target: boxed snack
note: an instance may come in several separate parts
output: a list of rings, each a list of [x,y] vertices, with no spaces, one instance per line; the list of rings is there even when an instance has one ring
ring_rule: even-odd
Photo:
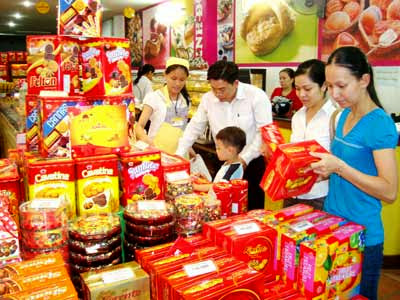
[[[278,145],[286,143],[285,142],[284,137],[283,137],[278,125],[276,122],[272,122],[274,123],[271,123],[261,127],[261,135],[263,142],[267,148],[267,152],[270,158],[272,155],[275,151]]]
[[[16,52],[14,51],[8,51],[7,54],[7,61],[10,62],[16,62],[17,60]]]
[[[26,61],[26,56],[25,51],[16,51],[15,57],[16,55],[16,61],[21,63],[22,61],[22,63]]]
[[[278,200],[297,196],[308,192],[316,181],[318,177],[310,168],[310,164],[319,160],[319,159],[310,155],[310,152],[314,152],[327,153],[326,149],[324,148],[314,140],[280,145],[279,144],[276,150],[268,165],[260,185],[272,200]]]
[[[58,35],[68,35],[88,37],[101,37],[102,14],[101,0],[58,0],[58,16],[57,20],[58,30]]]
[[[20,256],[19,237],[18,228],[15,221],[12,218],[8,211],[7,203],[4,203],[0,196],[0,267],[14,261],[20,261]]]
[[[0,64],[7,64],[8,62],[8,57],[7,52],[0,52]]]
[[[303,242],[300,246],[300,260],[298,282],[299,291],[309,299],[350,299],[359,293],[359,285],[361,278],[362,255],[365,245],[365,230],[363,226],[353,223],[347,223],[328,234],[314,240]]]
[[[183,171],[168,172],[164,172],[165,186],[165,196],[166,200],[173,202],[175,201],[176,197],[187,194],[191,194],[193,191],[193,187],[191,179],[188,172],[181,170]]]
[[[9,159],[0,159],[0,196],[2,201],[5,206],[3,207],[11,216],[14,220],[18,226],[19,222],[18,213],[18,209],[19,205],[22,201],[21,193],[22,193],[19,173],[16,164],[12,163]]]
[[[84,104],[82,97],[74,97],[39,97],[41,122],[40,123],[39,146],[42,157],[71,157],[71,132],[70,128],[71,122],[71,117],[69,113],[71,107],[77,109]]]
[[[291,297],[293,295],[297,295],[297,291],[291,286],[279,280],[275,280],[271,281],[265,282],[262,288],[262,292],[260,294],[263,300],[270,300],[287,299],[287,297]]]
[[[117,38],[98,38],[84,41],[81,43],[82,55],[83,80],[82,87],[85,96],[122,95],[128,93],[132,93],[132,81],[131,77],[129,43],[129,39]]]
[[[146,300],[150,299],[149,279],[149,275],[134,262],[131,262],[105,268],[101,270],[87,272],[80,275],[84,291],[84,299],[87,300],[114,299],[125,299]]]
[[[222,182],[218,182],[213,184],[212,189],[217,199],[221,201],[221,218],[226,218],[232,215],[232,196],[233,198],[232,190],[232,186],[230,183]]]
[[[75,184],[75,171],[74,160],[65,158],[53,159],[42,159],[38,158],[36,159],[30,159],[27,163],[27,175],[29,199],[32,200],[37,198],[64,202],[67,206],[68,217],[71,218],[76,215]]]
[[[39,151],[39,125],[40,119],[39,104],[38,100],[37,95],[26,94],[25,98],[25,102],[26,128],[26,145],[28,151]]]
[[[78,158],[75,160],[76,168],[76,176],[77,182],[76,186],[77,190],[77,202],[78,214],[81,215],[93,213],[108,213],[117,212],[119,209],[119,189],[118,166],[118,157],[115,155],[105,155],[103,156],[95,156],[83,158]]]
[[[225,219],[221,219],[204,223],[202,227],[202,232],[204,237],[214,243],[217,243],[217,232],[225,229],[230,227],[234,222],[241,221],[245,222],[254,220],[246,216],[240,215],[239,216],[235,216]],[[219,241],[220,243],[223,241]]]
[[[68,107],[68,113],[70,116],[71,146],[74,157],[81,157],[101,155],[128,151],[129,147],[128,134],[128,128],[126,116],[126,107],[123,105],[91,105],[87,104],[79,107]]]
[[[24,76],[25,78],[27,69],[27,64],[12,64],[11,67],[11,76],[13,77]]]
[[[247,180],[239,179],[232,179],[234,180],[230,180],[232,195],[232,215],[236,215],[246,213],[248,209],[248,184]]]
[[[120,153],[120,162],[122,195],[120,203],[125,208],[129,202],[141,200],[161,199],[162,195],[163,180],[161,164],[161,155],[159,150],[151,149],[150,150],[129,152],[125,153]]]
[[[188,175],[189,173],[190,175],[190,162],[182,157],[177,155],[168,154],[168,153],[162,151],[161,154],[161,163],[164,173],[169,173],[179,171],[186,171]]]
[[[59,36],[61,49],[60,58],[60,70],[61,74],[60,78],[61,82],[61,89],[69,95],[74,96],[80,95],[80,90],[79,67],[79,60],[80,48],[79,41],[80,40],[64,36]]]
[[[345,219],[335,216],[333,216],[321,211],[315,211],[291,220],[280,225],[278,230],[280,235],[280,249],[278,249],[280,255],[279,266],[279,272],[284,282],[291,284],[296,288],[297,282],[297,277],[299,261],[300,244],[305,241],[313,240],[321,236],[346,223]]]
[[[8,71],[8,66],[4,64],[5,65],[0,64],[0,79],[7,81],[9,80]]]

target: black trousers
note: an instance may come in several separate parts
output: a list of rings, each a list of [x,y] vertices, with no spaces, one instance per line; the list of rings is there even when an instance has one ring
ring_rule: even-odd
[[[263,190],[260,186],[260,183],[265,171],[266,166],[263,156],[259,156],[251,161],[249,163],[246,169],[245,169],[243,178],[248,181],[248,210],[264,208],[265,194]]]

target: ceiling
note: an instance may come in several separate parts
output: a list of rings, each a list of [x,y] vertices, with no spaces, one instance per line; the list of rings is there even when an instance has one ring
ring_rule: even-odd
[[[28,8],[23,6],[24,0],[0,0],[0,35],[16,35],[39,34],[55,34],[57,31],[56,21],[58,0],[47,0],[50,6],[50,12],[44,15],[37,12],[34,5]],[[162,2],[162,0],[101,0],[104,8],[103,20],[106,20],[115,15],[120,15],[125,7],[131,7],[137,10]],[[23,16],[19,19],[15,19],[14,14],[18,12]],[[7,24],[12,21],[16,24],[13,28]],[[30,0],[34,4],[40,0]]]

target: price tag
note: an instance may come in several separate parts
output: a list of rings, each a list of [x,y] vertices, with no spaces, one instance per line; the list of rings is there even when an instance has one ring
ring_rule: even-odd
[[[143,200],[145,201],[138,201],[138,209],[139,211],[154,210],[166,210],[166,204],[164,200],[147,200],[149,201]]]
[[[86,249],[86,253],[89,254],[93,254],[97,253],[97,251],[100,247],[100,245],[93,245],[95,246],[87,247]]]
[[[120,281],[122,281],[135,278],[135,276],[132,269],[126,268],[116,270],[107,272],[101,274],[102,279],[105,284],[108,284]]]
[[[196,263],[185,265],[184,264],[184,269],[188,277],[193,277],[216,271],[218,269],[212,260],[205,260],[207,261],[203,261]]]
[[[143,151],[144,150],[148,148],[149,146],[150,145],[142,141],[137,141],[134,145],[135,148],[139,148],[138,149]]]
[[[238,225],[234,225],[233,227],[237,234],[240,235],[256,232],[260,231],[260,227],[256,223],[252,222],[251,223],[247,223]]]
[[[239,212],[239,208],[238,203],[232,203],[232,213],[238,213]]]
[[[291,224],[291,229],[292,229],[296,232],[300,232],[308,229],[314,226],[314,224],[308,221],[301,221],[292,225]]]
[[[176,172],[168,173],[166,175],[166,180],[169,182],[171,182],[185,180],[191,179],[190,178],[189,174],[185,171],[180,171]]]
[[[32,209],[54,209],[59,208],[61,204],[61,200],[59,199],[34,199],[34,201],[33,199],[30,205]]]

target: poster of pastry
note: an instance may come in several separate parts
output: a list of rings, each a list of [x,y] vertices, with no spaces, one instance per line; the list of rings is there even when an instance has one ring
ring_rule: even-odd
[[[186,16],[171,26],[171,56],[175,56],[181,58],[189,60],[193,59],[194,55],[194,32],[195,28],[194,17],[193,15],[191,16]]]
[[[326,61],[331,52],[335,49],[342,46],[353,46],[360,47],[367,56],[370,62],[375,65],[400,65],[400,0],[326,0],[325,17],[321,22],[320,27],[322,37],[321,58]]]
[[[233,4],[233,0],[218,0],[217,12],[218,32],[218,59],[226,59],[233,62],[234,56],[234,21],[233,17],[234,13]]]
[[[150,8],[143,11],[143,50],[144,64],[152,64],[156,68],[164,68],[166,59],[170,56],[170,42],[169,29],[167,25],[159,22],[156,18],[156,13],[159,6],[155,6]]]
[[[132,66],[137,67],[141,65],[143,49],[143,41],[142,22],[142,18],[141,13],[137,12],[132,18],[125,18],[125,26],[126,38],[128,38],[130,42],[130,46],[131,60]]]
[[[300,62],[310,58],[317,56],[317,5],[315,1],[310,5],[307,5],[307,1],[301,0],[236,0],[235,29],[235,62],[241,64],[279,63],[286,62]]]

